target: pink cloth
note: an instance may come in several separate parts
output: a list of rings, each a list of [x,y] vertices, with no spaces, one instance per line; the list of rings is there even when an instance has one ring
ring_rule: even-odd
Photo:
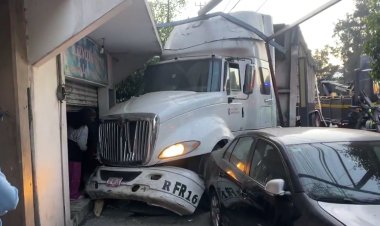
[[[73,200],[78,199],[80,196],[81,195],[79,190],[81,181],[81,162],[70,161],[69,164],[69,181],[70,195],[70,199]]]

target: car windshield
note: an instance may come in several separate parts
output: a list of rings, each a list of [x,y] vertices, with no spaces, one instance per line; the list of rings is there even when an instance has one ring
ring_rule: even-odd
[[[140,93],[142,94],[146,93],[162,91],[184,91],[207,92],[220,91],[221,60],[215,59],[205,59],[199,60],[178,61],[153,65],[148,67],[144,75],[144,81],[142,89]]]
[[[380,204],[380,142],[350,142],[328,143],[319,143],[292,145],[288,146],[300,181],[307,195],[315,200],[336,203],[371,204]]]

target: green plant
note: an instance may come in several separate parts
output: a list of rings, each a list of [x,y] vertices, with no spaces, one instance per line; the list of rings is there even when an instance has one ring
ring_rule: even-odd
[[[366,27],[366,31],[369,35],[368,39],[364,46],[366,54],[372,59],[371,64],[372,72],[371,70],[371,75],[375,80],[380,80],[380,0],[371,0],[368,5],[369,9],[369,14],[365,21]]]

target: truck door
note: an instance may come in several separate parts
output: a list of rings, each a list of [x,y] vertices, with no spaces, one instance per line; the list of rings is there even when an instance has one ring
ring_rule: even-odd
[[[258,83],[258,91],[257,105],[259,108],[257,112],[259,116],[259,123],[258,121],[259,128],[266,128],[275,126],[276,122],[275,109],[275,103],[271,78],[269,68],[261,66],[258,69],[258,76],[256,76],[256,80]]]
[[[246,117],[245,128],[247,130],[257,129],[261,128],[274,127],[277,121],[276,116],[276,108],[274,97],[274,93],[271,80],[270,74],[268,68],[261,66],[260,62],[255,62],[252,69],[248,70],[247,69],[248,73],[253,73],[253,81],[254,81],[252,93],[248,96],[248,100],[245,104],[244,108]]]
[[[243,96],[242,89],[242,83],[240,67],[239,62],[231,61],[225,61],[225,78],[226,90],[228,90],[227,94],[228,102],[226,111],[227,115],[227,121],[230,128],[232,132],[237,132],[243,130],[244,118],[244,113],[242,107],[243,106],[242,101],[243,101],[241,97]]]

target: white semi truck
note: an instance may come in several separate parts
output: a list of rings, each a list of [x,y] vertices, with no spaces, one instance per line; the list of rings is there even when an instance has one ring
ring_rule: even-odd
[[[216,16],[202,20],[176,26],[172,32],[164,48],[160,63],[148,67],[145,73],[142,94],[127,101],[114,106],[102,120],[99,130],[99,154],[103,165],[96,170],[86,186],[86,190],[92,199],[100,200],[108,198],[137,200],[165,208],[180,215],[186,215],[194,212],[204,191],[202,176],[205,161],[209,152],[222,147],[237,134],[244,131],[277,126],[277,114],[276,101],[265,42],[257,33],[248,30],[234,23],[222,16]],[[228,15],[253,27],[266,36],[273,35],[273,24],[270,16],[249,12],[237,12]],[[274,50],[271,46],[270,51],[274,56]]]

